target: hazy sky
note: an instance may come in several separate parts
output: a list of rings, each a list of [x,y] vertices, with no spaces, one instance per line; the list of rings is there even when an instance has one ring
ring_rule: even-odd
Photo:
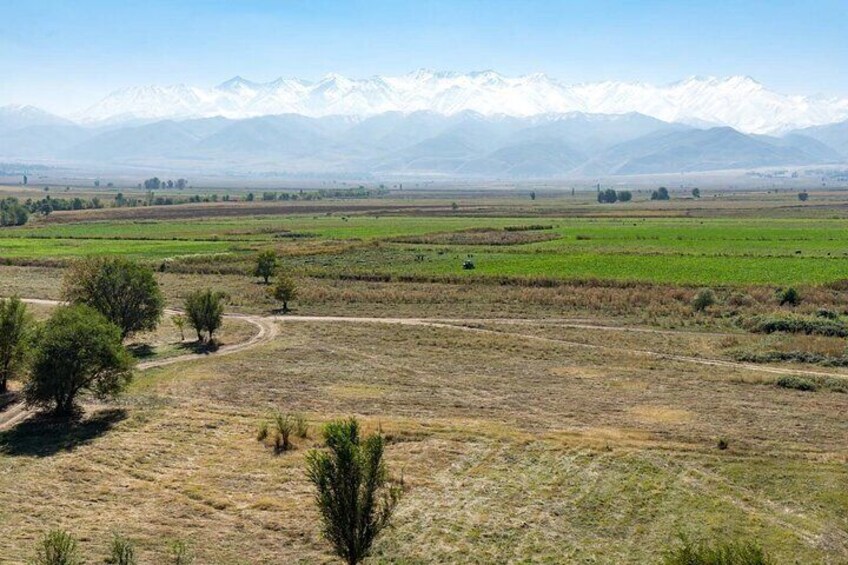
[[[61,113],[87,106],[114,89],[130,85],[183,83],[210,86],[237,75],[261,82],[284,76],[314,79],[332,72],[354,77],[406,73],[421,67],[459,71],[493,69],[510,76],[542,71],[567,83],[603,80],[636,80],[663,84],[693,75],[750,75],[771,88],[787,93],[848,95],[848,0],[766,1],[594,1],[492,0],[369,1],[291,0],[266,1],[166,0],[123,1],[109,0],[0,0],[0,103],[30,103]]]

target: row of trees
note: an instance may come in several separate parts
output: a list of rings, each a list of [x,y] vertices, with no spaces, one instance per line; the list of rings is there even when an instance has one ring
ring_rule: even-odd
[[[153,177],[146,180],[138,186],[150,190],[157,190],[161,188],[168,189],[174,189],[183,190],[188,186],[188,182],[185,178],[180,178],[175,181],[171,180],[161,180],[157,177]]]
[[[289,312],[288,304],[297,297],[298,292],[296,284],[293,278],[288,274],[279,270],[279,261],[275,252],[269,250],[258,254],[256,260],[253,276],[262,277],[264,284],[269,284],[271,278],[277,275],[276,280],[270,290],[271,296],[276,300],[282,303],[281,311],[285,313]]]
[[[599,203],[614,203],[618,201],[621,202],[629,202],[632,198],[632,193],[629,191],[616,191],[611,189],[598,192],[597,198]]]

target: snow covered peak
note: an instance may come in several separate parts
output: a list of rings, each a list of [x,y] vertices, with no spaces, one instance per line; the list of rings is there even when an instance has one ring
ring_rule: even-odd
[[[830,123],[848,119],[848,98],[789,96],[770,91],[751,77],[692,77],[667,85],[610,81],[567,85],[540,73],[512,78],[488,69],[465,74],[420,69],[401,76],[353,79],[337,74],[329,74],[314,82],[290,78],[260,84],[237,76],[213,88],[201,88],[182,85],[134,87],[116,91],[76,117],[85,122],[224,116],[230,118],[242,118],[273,114],[295,113],[310,116],[340,115],[367,116],[389,111],[402,112],[428,111],[449,115],[470,110],[486,115],[530,116],[555,113],[579,112],[601,114],[622,114],[636,112],[666,121],[700,125],[709,124],[729,126],[750,133],[772,133],[800,127]]]

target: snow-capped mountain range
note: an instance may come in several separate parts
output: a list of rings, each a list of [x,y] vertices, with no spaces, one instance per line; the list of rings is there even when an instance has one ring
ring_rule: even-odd
[[[659,86],[644,83],[604,82],[569,85],[539,73],[511,79],[491,70],[464,74],[419,70],[402,76],[353,79],[334,74],[317,81],[281,78],[267,83],[257,83],[237,77],[211,88],[182,85],[130,87],[113,92],[96,104],[71,118],[80,123],[119,122],[216,117],[239,119],[269,115],[296,114],[311,117],[335,115],[366,117],[388,112],[428,111],[450,116],[469,110],[487,116],[501,115],[518,117],[575,112],[599,114],[621,114],[636,112],[665,121],[702,127],[729,126],[746,133],[779,133],[798,128],[834,123],[848,119],[848,97],[812,97],[775,93],[749,77],[693,77],[672,84]]]

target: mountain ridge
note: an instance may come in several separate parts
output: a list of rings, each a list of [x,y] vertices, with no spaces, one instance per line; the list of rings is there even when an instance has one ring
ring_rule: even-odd
[[[281,77],[268,82],[256,82],[237,76],[210,88],[179,84],[168,86],[151,85],[125,88],[113,92],[73,118],[80,123],[117,123],[134,120],[186,119],[219,116],[235,119],[293,113],[314,117],[334,115],[370,116],[393,111],[408,113],[425,110],[450,115],[470,110],[486,115],[522,117],[554,113],[620,114],[636,112],[668,122],[677,122],[689,125],[724,125],[748,133],[772,133],[839,122],[848,119],[848,97],[838,98],[785,95],[770,90],[749,76],[711,77],[695,76],[660,86],[644,82],[603,81],[566,84],[540,72],[511,78],[490,70],[466,73],[421,69],[398,76],[373,76],[358,80],[331,73],[315,81]]]

